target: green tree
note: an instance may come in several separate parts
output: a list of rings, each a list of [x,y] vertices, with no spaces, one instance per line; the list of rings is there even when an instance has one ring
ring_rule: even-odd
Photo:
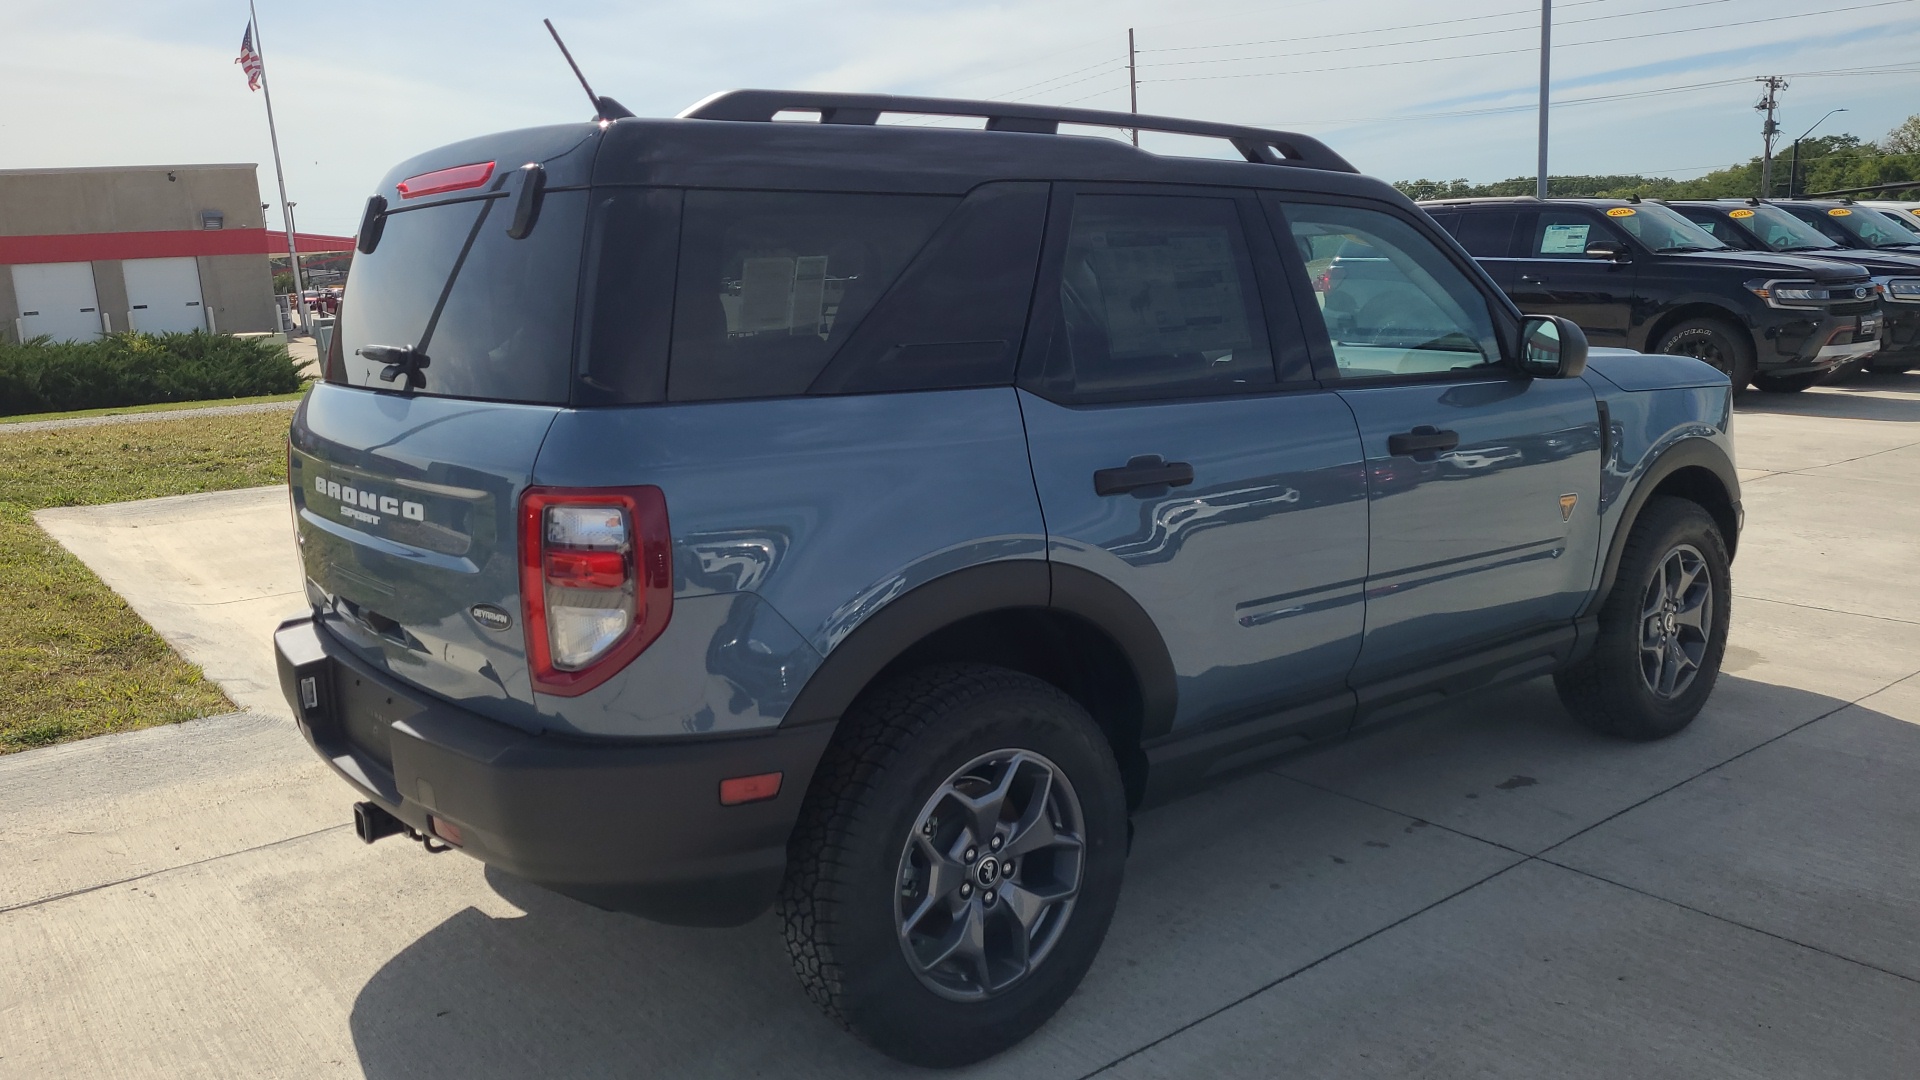
[[[1891,155],[1911,155],[1920,154],[1920,113],[1909,117],[1890,131],[1880,143],[1880,149],[1885,153]]]

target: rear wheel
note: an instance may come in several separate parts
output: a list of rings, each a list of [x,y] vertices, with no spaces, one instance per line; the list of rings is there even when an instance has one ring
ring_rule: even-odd
[[[908,674],[866,694],[845,717],[809,793],[792,841],[780,908],[792,961],[811,999],[855,1034],[894,1058],[923,1066],[956,1066],[985,1058],[1020,1041],[1043,1024],[1078,986],[1104,937],[1121,886],[1128,817],[1120,772],[1104,736],[1079,705],[1050,684],[1016,672],[978,665],[943,665]]]
[[[1728,375],[1736,392],[1746,387],[1753,378],[1755,362],[1752,343],[1747,334],[1734,326],[1719,319],[1702,318],[1683,321],[1663,333],[1654,348],[1655,352],[1689,356],[1707,363]]]
[[[1555,678],[1562,700],[1577,719],[1599,732],[1634,740],[1651,740],[1677,733],[1695,718],[1712,690],[1724,653],[1730,614],[1729,554],[1717,523],[1697,502],[1657,495],[1644,507],[1629,536],[1612,590],[1599,612],[1599,634],[1591,653]]]
[[[1758,374],[1753,377],[1753,385],[1761,391],[1772,393],[1796,393],[1806,390],[1821,380],[1825,372],[1816,372],[1785,376],[1777,376]]]

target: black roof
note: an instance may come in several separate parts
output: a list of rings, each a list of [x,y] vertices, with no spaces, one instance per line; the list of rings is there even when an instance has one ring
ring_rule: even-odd
[[[1403,201],[1391,185],[1357,174],[1349,163],[1317,140],[1290,132],[1164,117],[1007,103],[795,91],[743,90],[714,95],[675,118],[632,118],[529,129],[487,136],[430,151],[392,169],[382,187],[391,200],[399,179],[490,157],[505,170],[533,160],[545,164],[550,188],[597,184],[955,194],[994,180],[1164,182],[1354,194]],[[1142,129],[1224,140],[1243,161],[1153,154],[1116,139],[1061,133],[1061,125]],[[980,118],[983,128],[965,128],[877,122],[887,113]],[[814,113],[818,122],[774,122],[776,114]]]

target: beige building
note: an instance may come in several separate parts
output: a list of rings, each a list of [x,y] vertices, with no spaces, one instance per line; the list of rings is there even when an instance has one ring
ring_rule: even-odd
[[[279,329],[268,253],[286,253],[286,235],[265,228],[255,164],[193,165],[0,170],[0,338],[16,340],[45,335],[62,340],[84,340],[106,332],[151,331],[265,332]],[[338,248],[337,238],[326,238],[311,251]]]

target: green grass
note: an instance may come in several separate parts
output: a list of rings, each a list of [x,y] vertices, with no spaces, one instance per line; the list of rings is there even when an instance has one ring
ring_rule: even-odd
[[[223,694],[152,631],[120,598],[33,522],[32,511],[48,507],[98,504],[285,482],[286,415],[277,411],[0,435],[0,597],[0,754],[111,732],[177,722],[233,709]]]
[[[255,396],[240,398],[158,403],[143,405],[99,408],[64,412],[29,414],[0,417],[0,425],[26,422],[186,410],[218,406],[244,405],[248,404],[298,401],[307,391],[303,389],[292,393]]]

